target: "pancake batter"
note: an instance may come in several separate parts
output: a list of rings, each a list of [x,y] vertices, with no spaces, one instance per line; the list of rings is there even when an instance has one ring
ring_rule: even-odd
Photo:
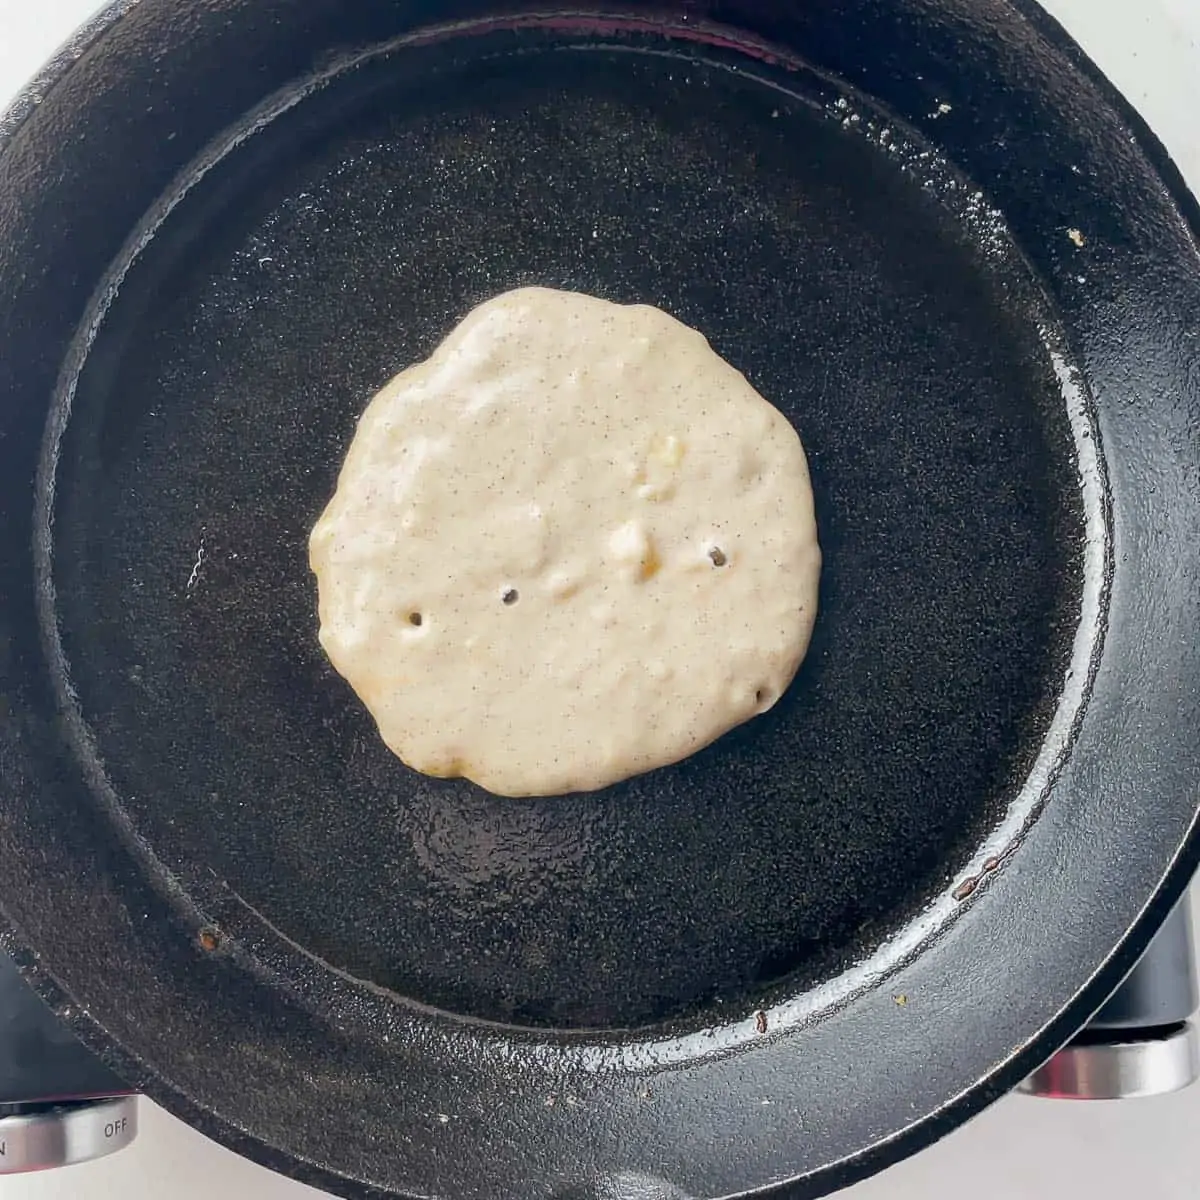
[[[680,760],[778,701],[806,652],[816,612],[820,558],[806,457],[794,428],[700,334],[652,306],[624,306],[576,293],[525,287],[496,297],[469,313],[427,360],[400,373],[371,402],[360,420],[333,498],[310,534],[310,562],[318,580],[321,642],[333,663],[370,710],[387,745],[408,765],[431,776],[468,778],[496,794],[530,796],[592,790]]]

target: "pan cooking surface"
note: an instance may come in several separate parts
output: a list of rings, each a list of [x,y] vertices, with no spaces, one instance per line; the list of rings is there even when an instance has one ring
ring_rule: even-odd
[[[81,711],[124,815],[176,880],[227,932],[269,927],[341,971],[421,1002],[487,1020],[564,1028],[633,1026],[706,1013],[844,969],[945,886],[1018,789],[1054,705],[1077,616],[1081,511],[1066,412],[1016,265],[970,242],[959,222],[888,152],[795,95],[704,59],[562,43],[532,33],[396,54],[349,69],[234,150],[182,199],[126,277],[85,363],[58,462],[53,570],[63,647]],[[658,305],[697,329],[797,426],[810,457],[825,564],[814,643],[793,687],[773,710],[684,763],[593,795],[516,802],[412,773],[383,748],[369,717],[320,652],[306,545],[366,400],[395,372],[427,354],[469,308],[500,291],[531,282]]]

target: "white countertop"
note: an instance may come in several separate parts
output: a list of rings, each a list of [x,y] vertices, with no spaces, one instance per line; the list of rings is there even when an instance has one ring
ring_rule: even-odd
[[[1119,1104],[1068,1104],[1012,1097],[997,1104],[964,1129],[924,1153],[847,1192],[848,1200],[1116,1200],[1129,1195],[1154,1200],[1191,1200],[1200,1193],[1200,1087],[1173,1096]],[[1171,153],[1195,192],[1200,196],[1200,0],[1042,0],[1143,114]],[[2,1200],[296,1200],[316,1200],[322,1193],[276,1176],[209,1142],[144,1100],[141,1135],[132,1148],[107,1160],[57,1172],[0,1179]],[[0,107],[97,5],[95,0],[0,0]]]

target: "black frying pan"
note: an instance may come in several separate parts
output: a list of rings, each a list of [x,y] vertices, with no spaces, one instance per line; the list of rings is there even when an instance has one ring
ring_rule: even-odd
[[[1200,280],[1195,207],[1154,141],[1051,24],[1023,2],[948,0],[581,5],[245,0],[141,0],[104,14],[0,125],[0,782],[0,893],[9,947],[38,988],[129,1080],[210,1134],[278,1169],[348,1196],[647,1198],[822,1194],[926,1143],[1008,1088],[1086,1018],[1134,960],[1195,866],[1200,703]],[[395,761],[319,649],[304,545],[367,398],[488,295],[529,282],[658,304],[698,329],[796,424],[810,453],[825,562],[817,635],[797,681],[775,709],[686,762],[598,794],[516,802],[416,775]]]

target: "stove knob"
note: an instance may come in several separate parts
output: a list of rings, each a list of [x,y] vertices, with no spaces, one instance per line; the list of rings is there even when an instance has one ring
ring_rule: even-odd
[[[1200,1077],[1200,1038],[1191,1022],[1170,1030],[1142,1034],[1123,1040],[1079,1040],[1062,1049],[1020,1085],[1019,1090],[1026,1094],[1049,1098],[1093,1100],[1131,1099],[1165,1094],[1187,1087]]]
[[[1158,1095],[1182,1089],[1200,1078],[1200,1039],[1190,1019],[1197,1008],[1197,986],[1194,964],[1194,940],[1186,898],[1170,913],[1137,965],[1082,1032],[1018,1087],[1021,1092],[1042,1097],[1074,1099],[1122,1099]]]
[[[130,1095],[97,1100],[31,1105],[0,1105],[0,1176],[72,1165],[104,1157],[130,1144],[137,1135],[137,1096]]]

